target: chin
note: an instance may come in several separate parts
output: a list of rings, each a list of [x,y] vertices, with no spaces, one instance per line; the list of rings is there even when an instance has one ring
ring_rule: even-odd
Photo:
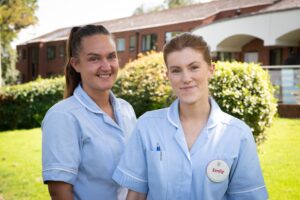
[[[187,98],[179,98],[180,103],[188,105],[192,105],[198,102],[198,100],[197,99]]]
[[[108,85],[100,84],[102,85],[97,85],[95,88],[98,90],[103,91],[107,91],[111,89],[113,85]]]
[[[198,104],[196,103],[202,102],[202,98],[204,98],[198,95],[192,94],[194,95],[185,95],[187,94],[179,96],[179,101],[184,104],[189,105]]]

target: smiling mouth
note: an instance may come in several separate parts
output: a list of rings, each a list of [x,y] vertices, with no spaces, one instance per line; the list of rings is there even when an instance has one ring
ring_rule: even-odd
[[[182,87],[179,89],[183,90],[186,90],[194,88],[196,86],[188,86],[186,87]]]
[[[112,74],[111,73],[109,74],[96,74],[97,77],[102,78],[107,78],[111,77]]]

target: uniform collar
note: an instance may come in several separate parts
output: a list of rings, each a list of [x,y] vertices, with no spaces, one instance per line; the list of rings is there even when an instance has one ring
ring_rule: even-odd
[[[86,108],[88,110],[94,113],[96,113],[103,114],[104,112],[92,99],[83,89],[81,85],[82,84],[79,84],[74,91],[73,96],[78,100],[80,104]],[[113,107],[113,109],[118,109],[119,107],[118,103],[116,100],[116,98],[112,92],[110,90],[109,97]]]
[[[209,97],[209,101],[211,106],[211,110],[209,116],[206,126],[207,128],[211,128],[215,126],[220,120],[221,122],[222,115],[223,117],[222,112],[220,108],[216,102],[212,97]],[[177,98],[171,105],[168,110],[167,115],[167,117],[170,123],[177,128],[178,128],[182,125],[181,124],[179,116],[179,101]]]
[[[209,97],[210,105],[211,105],[211,109],[208,121],[206,126],[209,130],[209,128],[213,128],[215,126],[221,121],[222,121],[223,113],[216,101],[211,97]]]

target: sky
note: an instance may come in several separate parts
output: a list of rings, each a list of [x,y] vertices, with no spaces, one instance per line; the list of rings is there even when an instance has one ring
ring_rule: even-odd
[[[18,38],[11,43],[14,48],[15,46],[31,39],[52,31],[56,30],[60,28],[73,26],[80,25],[97,22],[114,19],[131,16],[136,8],[143,4],[147,7],[150,7],[162,4],[164,0],[38,0],[38,8],[36,14],[38,21],[36,25],[24,29],[18,34]],[[200,1],[208,1],[206,0],[197,0]]]

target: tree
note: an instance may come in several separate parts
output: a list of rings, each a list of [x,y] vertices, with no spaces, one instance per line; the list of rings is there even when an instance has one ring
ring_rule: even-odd
[[[164,0],[164,4],[168,7],[166,8],[173,8],[185,6],[192,4],[194,2],[191,0]]]
[[[2,71],[1,77],[7,78],[8,71],[11,75],[15,74],[14,70],[15,62],[14,56],[15,52],[12,49],[10,44],[17,36],[21,29],[25,28],[36,23],[38,18],[34,15],[37,8],[37,0],[0,0],[0,28],[1,32],[0,39],[0,68]]]
[[[160,11],[164,9],[165,9],[163,5],[159,5],[154,7],[149,8],[145,8],[145,6],[146,5],[142,4],[134,10],[133,15],[147,14],[145,13],[147,13]]]
[[[133,15],[137,15],[142,14],[153,12],[159,11],[167,9],[180,7],[189,5],[195,2],[192,1],[194,0],[164,0],[163,4],[153,7],[149,8],[145,8],[144,4],[142,4],[138,7],[137,7],[133,13]]]

